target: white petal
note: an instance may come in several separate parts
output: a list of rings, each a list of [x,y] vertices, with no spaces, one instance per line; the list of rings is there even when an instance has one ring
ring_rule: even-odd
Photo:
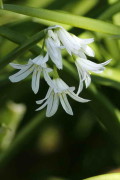
[[[73,115],[73,112],[71,107],[68,101],[66,94],[63,93],[59,95],[61,104],[63,108],[68,114]]]
[[[43,72],[44,78],[48,85],[54,89],[54,87],[55,89],[54,84],[47,71],[46,73],[46,70],[43,70]]]
[[[91,47],[87,46],[89,45],[86,45],[82,46],[82,48],[87,55],[93,57],[95,56],[95,54]]]
[[[87,59],[86,55],[85,54],[85,53],[80,50],[79,49],[78,53],[76,53],[80,58]]]
[[[103,64],[98,64],[86,59],[81,58],[80,57],[79,62],[83,68],[84,67],[86,70],[91,71],[103,71],[104,69],[104,68]]]
[[[41,64],[43,60],[43,56],[41,55],[38,56],[31,60],[32,62],[33,63],[37,65],[41,65]]]
[[[56,65],[59,69],[62,69],[62,59],[61,52],[60,48],[57,47],[55,43],[51,38],[47,38],[46,41],[45,41],[48,53],[51,59]]]
[[[49,30],[48,33],[49,37],[52,37],[58,47],[60,47],[60,42],[56,33],[57,32],[53,32],[52,30]]]
[[[93,42],[94,42],[94,38],[84,39],[79,38],[80,43],[85,44],[89,44]]]
[[[24,79],[30,74],[31,74],[34,69],[34,65],[33,67],[31,64],[25,68],[21,69],[20,71],[13,75],[8,78],[12,81],[10,82],[18,82]],[[32,67],[31,68],[31,66],[32,66]]]
[[[79,84],[77,94],[78,96],[83,89],[83,82],[81,74],[81,70],[76,62],[75,62],[77,69],[79,77]]]
[[[53,116],[56,112],[58,108],[59,102],[59,96],[56,94],[54,94],[53,105],[51,109],[51,111],[46,113],[46,116],[49,117]]]
[[[63,46],[65,46],[66,49],[71,56],[72,51],[75,46],[74,41],[71,35],[66,31],[62,29],[63,30],[60,29],[56,31],[61,42],[62,42]]]
[[[56,81],[56,84],[58,88],[59,92],[63,91],[68,89],[69,87],[62,79],[58,78],[54,81]]]
[[[69,90],[68,95],[76,101],[84,103],[87,102],[91,101],[90,100],[84,99],[76,95],[74,92],[70,91]]]
[[[86,71],[85,66],[86,65],[82,64],[81,58],[76,59],[76,62],[75,63],[77,67],[77,71],[78,70],[81,77],[81,80],[84,81],[86,77]],[[88,69],[87,68],[87,70],[88,70]]]
[[[49,117],[50,115],[51,110],[53,105],[54,95],[54,93],[51,93],[50,97],[48,99],[48,103],[46,112],[46,116]]]
[[[100,63],[104,66],[110,63],[112,59],[110,59],[102,63]]]
[[[91,82],[91,78],[89,74],[87,73],[86,74],[85,84],[87,89],[88,87],[89,86]]]
[[[44,104],[37,109],[35,110],[38,111],[44,108],[48,103],[48,102],[47,100]]]
[[[52,91],[52,88],[49,88],[46,95],[44,99],[36,101],[37,104],[41,104],[47,99],[48,99]]]
[[[38,92],[40,84],[40,79],[41,69],[38,67],[37,66],[34,70],[32,77],[32,89],[35,94]]]
[[[42,64],[46,63],[49,59],[48,53],[47,52],[41,63]]]
[[[24,68],[28,66],[28,64],[22,65],[21,64],[9,63],[12,67],[16,69],[20,69]]]

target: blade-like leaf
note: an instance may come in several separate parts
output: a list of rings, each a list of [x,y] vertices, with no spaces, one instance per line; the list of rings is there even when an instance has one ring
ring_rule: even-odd
[[[23,45],[18,48],[14,50],[6,56],[1,59],[0,64],[0,68],[2,68],[7,65],[10,61],[14,60],[15,58],[23,53],[27,50],[28,50],[33,47],[34,43],[35,44],[42,39],[45,35],[45,30],[41,31],[32,37],[28,40],[26,41],[28,42],[23,43]]]
[[[103,20],[101,19],[106,20],[110,18],[116,13],[120,11],[120,2],[116,2],[118,3],[115,3],[112,5],[104,12],[99,16],[99,19]]]
[[[6,10],[22,14],[29,16],[35,17],[39,17],[38,18],[52,21],[60,23],[67,24],[72,26],[81,28],[98,32],[100,32],[115,35],[119,35],[120,33],[120,27],[103,21],[89,18],[84,17],[80,16],[73,15],[66,13],[60,12],[56,12],[51,10],[41,9],[29,7],[13,5],[5,4],[4,6],[4,10]]]
[[[8,149],[9,150],[7,150],[4,152],[0,154],[0,166],[1,168],[5,166],[11,159],[14,155],[20,151],[22,147],[26,144],[26,140],[28,142],[30,136],[32,131],[37,129],[38,127],[45,118],[45,112],[43,111],[39,113],[30,121],[30,123],[26,125],[16,137],[14,141]]]
[[[7,27],[1,26],[0,27],[0,36],[2,36],[7,39],[17,44],[22,45],[25,43],[25,40],[27,43],[28,37],[25,36],[25,35],[11,29]],[[41,49],[36,45],[31,48],[30,47],[30,51],[35,55],[38,55],[39,54]]]
[[[120,178],[120,173],[115,173],[111,174],[107,174],[93,177],[85,179],[83,180],[119,180]]]

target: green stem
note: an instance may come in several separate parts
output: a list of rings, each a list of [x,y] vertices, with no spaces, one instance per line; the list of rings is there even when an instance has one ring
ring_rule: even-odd
[[[56,66],[54,64],[53,73],[53,77],[54,79],[59,78],[59,76]]]

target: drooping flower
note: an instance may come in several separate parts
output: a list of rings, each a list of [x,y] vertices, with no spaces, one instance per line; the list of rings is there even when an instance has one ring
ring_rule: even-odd
[[[86,59],[78,57],[77,59],[76,57],[75,64],[76,65],[78,72],[80,81],[79,82],[79,86],[78,90],[77,95],[82,91],[83,87],[83,82],[85,82],[86,89],[90,84],[91,82],[91,80],[90,72],[98,73],[102,73],[103,72],[105,68],[104,66],[108,64],[111,60],[107,60],[106,62],[98,64]]]
[[[61,48],[62,48],[60,44],[60,42],[58,38],[57,34],[53,33],[53,32],[52,30],[48,30],[47,36],[45,40],[45,44],[46,44],[47,51],[50,57],[53,62],[57,67],[58,69],[62,69],[63,66],[62,63]]]
[[[37,110],[37,111],[42,109],[46,106],[47,106],[46,115],[48,117],[49,117],[53,116],[56,112],[58,108],[59,104],[59,100],[63,108],[66,112],[67,113],[71,115],[73,115],[73,112],[68,100],[67,95],[74,99],[76,101],[84,103],[90,101],[85,99],[84,99],[78,96],[73,92],[75,88],[73,87],[69,87],[62,79],[58,78],[57,78],[53,80],[54,87],[51,87],[49,88],[47,93],[44,99],[37,101],[35,102],[38,104],[42,104]]]
[[[53,29],[53,33],[56,38],[57,36],[57,42],[61,41],[61,46],[65,48],[66,48],[66,49],[70,55],[74,54],[80,56],[78,57],[86,58],[86,55],[94,57],[94,51],[87,45],[93,42],[94,40],[93,38],[87,39],[83,39],[79,38],[76,36],[72,34],[71,34],[64,29],[63,27],[57,25],[49,28],[47,29]],[[59,45],[60,47],[60,42]]]
[[[48,60],[48,55],[47,53],[45,57],[44,57],[41,55],[38,56],[31,60],[31,59],[29,60],[27,64],[23,65],[11,63],[9,64],[14,68],[19,69],[19,72],[18,72],[13,75],[9,77],[10,81],[14,83],[14,82],[18,82],[24,79],[31,74],[32,74],[32,89],[36,95],[37,91],[38,92],[40,85],[40,77],[42,72],[44,77],[44,78],[50,87],[52,83],[51,77],[50,79],[49,72],[53,71],[52,70],[52,69],[47,67],[46,63]]]

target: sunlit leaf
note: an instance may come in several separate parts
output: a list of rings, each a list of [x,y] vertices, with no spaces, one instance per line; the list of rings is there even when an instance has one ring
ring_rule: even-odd
[[[21,6],[5,4],[4,6],[4,10],[12,11],[18,13],[34,17],[38,17],[38,18],[52,21],[60,23],[67,24],[72,26],[81,28],[98,32],[100,32],[115,35],[119,35],[120,33],[120,27],[103,21],[89,18],[84,17],[80,16],[77,16],[65,13],[52,11],[53,10],[41,9],[36,8]]]

